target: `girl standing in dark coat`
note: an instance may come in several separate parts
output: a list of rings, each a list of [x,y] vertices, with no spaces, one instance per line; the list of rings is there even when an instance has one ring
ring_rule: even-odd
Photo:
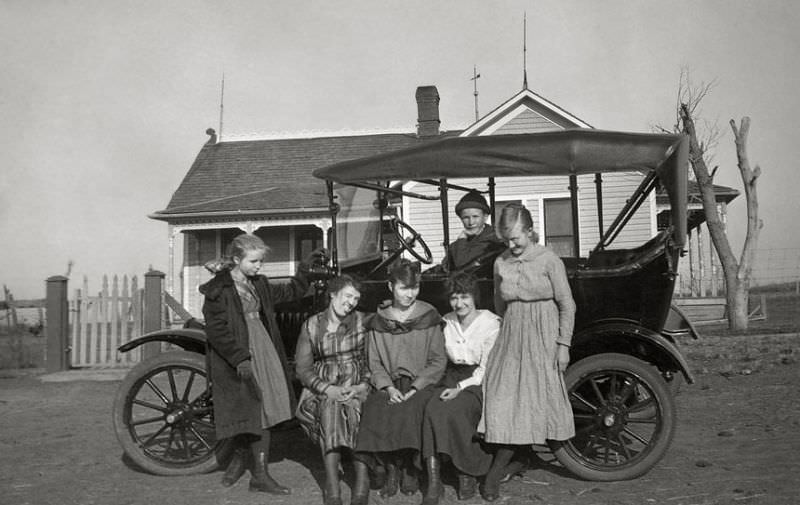
[[[279,494],[290,494],[290,489],[277,483],[270,475],[267,468],[270,442],[270,428],[293,417],[295,402],[289,383],[288,363],[273,309],[275,303],[297,299],[303,296],[309,286],[302,275],[287,284],[271,285],[265,276],[257,275],[268,249],[260,238],[251,234],[243,234],[234,238],[228,249],[230,264],[199,289],[206,296],[203,306],[209,350],[208,357],[210,378],[214,388],[214,410],[217,439],[234,438],[236,450],[222,481],[226,487],[234,484],[245,471],[248,451],[252,456],[250,490]],[[306,269],[301,263],[300,273]]]

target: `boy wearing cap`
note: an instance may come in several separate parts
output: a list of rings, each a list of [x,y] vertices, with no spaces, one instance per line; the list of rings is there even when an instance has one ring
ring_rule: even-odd
[[[447,256],[443,260],[442,265],[453,271],[464,268],[481,256],[494,252],[498,253],[505,249],[505,245],[497,236],[493,227],[486,222],[490,214],[490,208],[485,199],[478,191],[472,190],[462,197],[456,206],[455,211],[462,222],[464,229],[457,239],[450,245]]]

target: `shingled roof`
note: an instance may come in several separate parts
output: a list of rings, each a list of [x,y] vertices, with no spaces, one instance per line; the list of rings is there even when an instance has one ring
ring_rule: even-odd
[[[312,170],[331,164],[407,148],[432,139],[418,137],[416,133],[387,133],[379,134],[260,140],[228,141],[204,145],[166,208],[149,215],[154,219],[169,221],[190,217],[195,218],[239,214],[267,214],[324,211],[328,205],[324,183],[312,176]],[[445,137],[459,132],[448,132]]]

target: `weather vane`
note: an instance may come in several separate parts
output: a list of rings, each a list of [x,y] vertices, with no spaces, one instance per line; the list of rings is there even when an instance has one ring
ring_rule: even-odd
[[[480,74],[477,73],[477,69],[474,64],[473,77],[469,80],[472,80],[474,84],[474,94],[473,92],[474,97],[475,117],[475,121],[477,122],[479,118],[478,100],[477,79],[480,78]]]

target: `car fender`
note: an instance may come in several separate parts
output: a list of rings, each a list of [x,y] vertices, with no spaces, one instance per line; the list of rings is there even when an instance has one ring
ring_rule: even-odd
[[[619,352],[637,357],[654,364],[661,369],[680,371],[688,383],[695,383],[688,363],[675,343],[663,335],[653,330],[646,328],[631,320],[619,319],[612,319],[598,322],[582,329],[573,336],[571,347],[571,354],[577,359],[604,352]]]
[[[206,353],[206,336],[203,330],[191,328],[182,328],[178,329],[169,329],[156,331],[148,333],[126,343],[117,349],[121,352],[127,352],[146,343],[155,342],[165,342],[179,346],[185,350],[205,355]]]
[[[674,337],[679,337],[688,336],[694,339],[699,339],[699,334],[695,326],[690,320],[683,310],[673,302],[670,306],[670,310],[667,317],[662,333],[674,341]]]

